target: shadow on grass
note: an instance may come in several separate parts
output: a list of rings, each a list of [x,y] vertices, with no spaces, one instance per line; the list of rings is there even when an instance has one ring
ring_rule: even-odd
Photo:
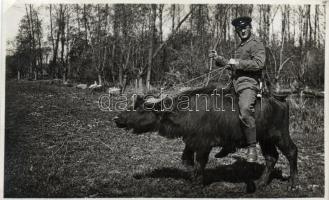
[[[190,172],[181,170],[182,169],[163,167],[165,168],[155,169],[150,172],[134,174],[133,176],[135,179],[152,178],[169,178],[178,179],[191,180]]]
[[[247,162],[239,157],[234,157],[238,160],[230,165],[220,165],[215,168],[211,169],[205,169],[205,176],[204,185],[209,185],[216,182],[246,183],[247,185],[251,184],[256,180],[260,178],[265,167],[266,166],[256,163],[251,163]],[[133,177],[137,179],[150,178],[165,178],[182,179],[186,180],[191,181],[191,172],[175,168],[171,168],[163,167],[165,168],[155,169],[149,172],[136,174]],[[270,177],[269,183],[274,179],[278,179],[282,181],[287,181],[287,178],[282,176],[282,171],[276,168],[272,173]]]

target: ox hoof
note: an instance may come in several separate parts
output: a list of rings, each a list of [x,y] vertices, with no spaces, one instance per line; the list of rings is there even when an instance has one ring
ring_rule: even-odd
[[[249,193],[254,193],[256,190],[256,186],[254,182],[252,181],[248,182],[246,184],[246,192]]]
[[[267,184],[268,183],[264,180],[258,180],[258,182],[257,180],[255,184],[258,189],[264,188]]]
[[[289,191],[293,191],[291,192],[296,191],[300,188],[300,186],[290,185],[288,185],[287,190]]]
[[[296,184],[296,180],[294,178],[290,177],[289,178],[289,183],[287,187],[287,190],[290,191],[294,191],[299,190],[297,189],[300,187],[296,186],[295,182]]]
[[[197,176],[193,175],[192,177],[192,181],[194,185],[200,186],[204,186],[205,185],[204,178],[203,176]]]
[[[193,167],[194,165],[193,159],[192,161],[190,160],[182,160],[182,164],[187,168]]]
[[[292,192],[297,190],[297,188],[296,187],[288,186],[287,189],[287,191]]]

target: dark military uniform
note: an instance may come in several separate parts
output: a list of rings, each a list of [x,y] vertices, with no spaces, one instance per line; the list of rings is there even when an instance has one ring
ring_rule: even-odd
[[[257,91],[259,90],[259,81],[261,77],[263,68],[265,63],[265,48],[262,42],[252,34],[247,40],[241,42],[237,48],[235,54],[232,77],[235,90],[238,95],[238,101],[240,114],[240,118],[244,126],[244,130],[247,140],[247,144],[252,145],[256,145],[256,133],[255,112],[254,107],[256,100]],[[250,25],[251,18],[247,17],[241,17],[232,21],[232,24],[238,29],[245,26]],[[225,65],[230,62],[226,59],[220,56],[215,59],[217,65],[221,66]]]
[[[265,62],[265,48],[262,42],[251,33],[251,23],[252,19],[249,17],[239,17],[231,21],[235,29],[236,33],[240,36],[241,42],[237,48],[233,59],[227,60],[222,56],[218,56],[216,51],[211,51],[209,57],[215,59],[217,65],[221,66],[230,65],[232,70],[233,85],[238,96],[239,114],[241,120],[243,124],[243,128],[248,146],[248,162],[257,162],[256,139],[256,134],[255,105],[257,92],[259,89],[259,82],[261,78],[262,72]],[[214,156],[217,158],[221,158],[226,156],[226,155],[235,151],[235,147],[227,145],[219,153]]]
[[[235,70],[233,73],[233,84],[236,91],[239,97],[239,102],[240,118],[245,126],[246,138],[248,144],[256,144],[256,134],[250,134],[247,132],[255,132],[256,130],[254,105],[256,100],[257,91],[259,90],[259,80],[261,76],[265,61],[265,48],[262,42],[253,35],[252,34],[248,40],[240,44],[236,51],[235,58],[239,64],[235,66]]]
[[[262,42],[257,38],[253,35],[246,41],[241,43],[237,49],[235,55],[235,59],[239,61],[239,64],[235,66],[236,69],[234,73],[233,72],[234,86],[237,93],[245,89],[250,89],[257,90],[259,89],[259,85],[257,81],[261,78],[262,69],[263,69],[265,61],[265,48]]]

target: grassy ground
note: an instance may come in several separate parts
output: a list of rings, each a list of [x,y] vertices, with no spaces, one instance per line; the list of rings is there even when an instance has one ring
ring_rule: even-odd
[[[214,154],[220,149],[214,149],[211,154],[206,171],[208,182],[207,186],[193,185],[189,179],[186,171],[179,161],[184,146],[182,140],[169,140],[159,136],[155,133],[150,133],[143,135],[134,135],[117,128],[111,119],[117,113],[100,111],[97,102],[99,94],[93,95],[84,90],[53,85],[46,85],[40,82],[14,81],[8,81],[6,89],[5,166],[5,197],[324,197],[324,125],[323,100],[310,99],[299,103],[300,107],[291,107],[291,135],[299,149],[298,163],[299,171],[298,190],[292,192],[286,191],[287,181],[274,178],[269,186],[250,194],[246,194],[245,178],[258,178],[263,168],[263,158],[259,159],[259,164],[248,165],[241,160],[243,150],[223,159],[215,159]],[[276,174],[285,176],[289,174],[288,163],[281,155],[276,167]]]

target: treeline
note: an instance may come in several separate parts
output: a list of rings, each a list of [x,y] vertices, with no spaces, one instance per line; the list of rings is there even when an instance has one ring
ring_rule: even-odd
[[[324,63],[325,9],[324,5],[229,5],[225,4],[217,5],[183,5],[143,4],[54,4],[38,6],[26,4],[24,8],[26,13],[20,22],[19,33],[8,50],[6,60],[7,78],[28,79],[34,80],[55,78],[74,81],[91,83],[97,80],[99,84],[122,86],[132,84],[144,85],[148,88],[153,85],[177,84],[206,73],[209,69],[208,51],[214,48],[221,54],[227,57],[234,57],[234,50],[239,42],[230,21],[237,16],[248,15],[253,17],[253,30],[257,36],[261,37],[266,45],[267,53],[266,73],[271,80],[278,85],[288,85],[292,83],[305,86],[323,88],[324,82]]]

